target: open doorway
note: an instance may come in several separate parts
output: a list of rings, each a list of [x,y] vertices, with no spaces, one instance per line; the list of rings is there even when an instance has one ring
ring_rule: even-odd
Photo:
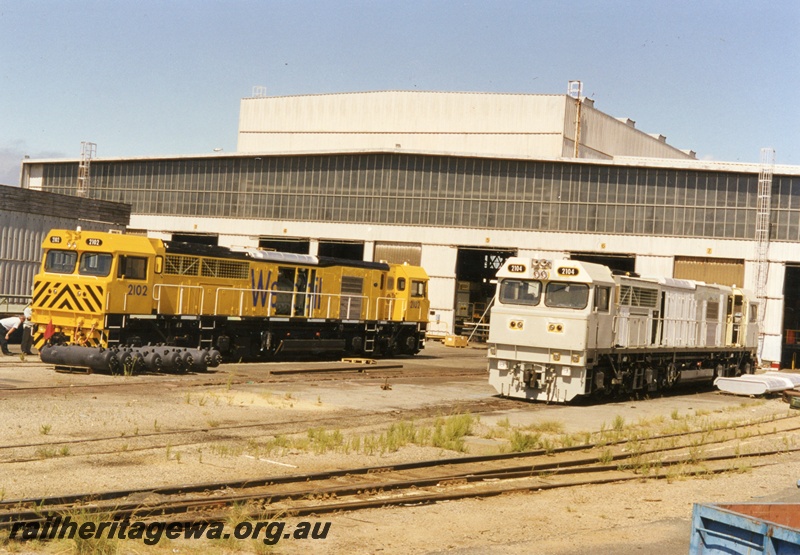
[[[509,257],[516,255],[516,249],[489,249],[459,248],[457,257],[456,270],[456,286],[454,328],[454,333],[458,335],[466,335],[478,340],[485,340],[488,336],[488,310],[495,293],[496,284],[495,280],[497,271]]]
[[[218,246],[218,235],[208,234],[182,233],[172,233],[172,241],[179,242]]]
[[[259,239],[259,248],[267,250],[273,250],[279,252],[302,254],[308,254],[310,242],[306,239],[274,238],[263,237]]]
[[[574,260],[599,264],[606,266],[616,273],[635,273],[635,255],[631,254],[606,254],[590,252],[572,252],[569,257]]]
[[[363,261],[364,259],[364,242],[346,241],[320,240],[318,247],[318,255],[322,257],[327,257]]]
[[[786,264],[783,290],[784,298],[784,311],[783,315],[781,367],[795,369],[800,368],[800,265],[792,265]]]

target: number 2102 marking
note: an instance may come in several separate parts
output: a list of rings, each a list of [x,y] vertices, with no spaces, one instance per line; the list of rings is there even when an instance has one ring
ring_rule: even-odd
[[[132,285],[128,285],[128,295],[132,295],[139,296],[147,295],[148,287],[147,285],[134,285],[130,284]]]

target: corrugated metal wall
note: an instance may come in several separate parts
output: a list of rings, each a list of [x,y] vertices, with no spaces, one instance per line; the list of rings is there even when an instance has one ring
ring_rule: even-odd
[[[0,210],[0,219],[3,223],[0,227],[0,312],[7,312],[7,304],[23,304],[30,295],[34,276],[38,270],[41,259],[41,244],[49,230],[58,225],[66,225],[74,223],[63,219],[59,220],[15,212]]]
[[[675,256],[673,277],[680,279],[688,279],[705,282],[711,284],[719,284],[731,286],[735,285],[741,287],[744,282],[744,260],[738,259],[727,259],[699,257]]]
[[[635,128],[635,123],[630,120],[620,120],[594,108],[592,104],[585,102],[581,105],[580,157],[594,159],[612,158],[616,156],[633,156],[649,158],[690,159],[694,157],[666,143],[666,138],[662,140]],[[568,157],[574,156],[576,101],[570,98],[566,105],[564,128],[564,149],[563,156]]]
[[[118,203],[73,197],[15,187],[0,186],[0,313],[7,312],[26,303],[30,296],[34,276],[38,271],[42,255],[41,245],[48,232],[55,228],[73,229],[79,225],[84,229],[103,230],[115,229],[122,230],[128,224],[130,216],[130,206]]]

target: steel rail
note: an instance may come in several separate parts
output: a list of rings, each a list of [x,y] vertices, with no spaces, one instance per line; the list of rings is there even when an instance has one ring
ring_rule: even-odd
[[[0,451],[8,450],[77,445],[106,442],[130,441],[176,435],[205,434],[213,435],[219,432],[256,429],[262,429],[266,431],[278,430],[282,435],[306,432],[307,428],[287,430],[279,427],[285,425],[340,425],[342,415],[329,415],[319,418],[250,423],[224,426],[192,428],[142,433],[135,435],[119,435],[69,440],[20,444],[0,445]],[[427,414],[432,412],[445,410],[450,407],[466,408],[471,415],[498,410],[492,403],[515,404],[516,402],[503,399],[492,398],[487,401],[480,400],[472,402],[428,406],[416,410],[408,411],[412,416],[417,413]],[[126,449],[126,453],[130,453],[163,448],[167,446],[174,447],[199,444],[195,439]],[[359,421],[375,417],[388,416],[386,411],[372,411],[348,416],[355,425],[360,425]],[[29,457],[4,460],[0,460],[0,465],[40,461],[43,457]],[[119,449],[105,451],[98,451],[86,453],[72,453],[58,457],[119,454]],[[204,443],[241,439],[236,436],[224,436],[210,439]]]
[[[419,488],[442,487],[457,488],[465,484],[480,482],[535,478],[541,480],[543,469],[499,470],[489,475],[459,474],[381,482],[298,490],[282,493],[275,492],[239,493],[217,497],[170,501],[159,503],[124,503],[113,505],[92,504],[79,507],[73,505],[46,508],[40,505],[0,514],[0,528],[9,528],[16,522],[43,522],[57,514],[80,511],[90,514],[105,514],[114,519],[144,518],[169,515],[194,515],[188,520],[197,521],[197,512],[225,509],[238,504],[250,502],[265,502],[272,505],[286,501],[320,500],[338,500],[334,503],[318,503],[311,505],[299,505],[252,511],[250,517],[271,518],[282,515],[296,516],[397,505],[419,504],[447,500],[493,496],[513,492],[534,491],[635,480],[668,478],[667,475],[645,475],[620,469],[619,465],[583,466],[569,469],[552,469],[545,475],[551,482],[497,487],[474,488],[470,491],[419,493]],[[676,460],[663,462],[661,467],[668,466],[716,462],[770,456],[798,452],[800,448],[763,451],[745,454],[721,455],[691,460]],[[612,473],[611,477],[587,480],[552,482],[553,477],[558,475]],[[683,473],[687,475],[729,472],[730,468],[709,469],[709,467]],[[340,497],[361,496],[380,494],[380,499],[340,501]],[[388,491],[400,493],[400,497],[386,497]],[[412,495],[403,495],[404,491],[412,491]]]
[[[309,368],[269,369],[264,371],[267,377],[274,376],[331,373],[335,374],[349,372],[364,374],[386,370],[398,370],[406,367],[402,364],[379,364],[366,366],[361,363],[340,368]],[[0,393],[33,391],[88,389],[97,388],[132,387],[153,386],[153,381],[142,382],[131,382],[122,383],[86,384],[76,384],[24,387],[0,387]],[[248,378],[243,378],[238,381],[210,381],[206,380],[194,382],[183,380],[177,385],[195,387],[222,385],[232,385],[268,383],[275,383],[275,380],[268,380],[254,381]],[[219,372],[205,372],[188,374],[179,372],[170,373],[164,372],[141,372],[136,374],[142,376],[155,376],[167,378],[173,378],[178,376],[214,374]],[[482,369],[464,373],[464,369],[457,369],[457,372],[467,375],[485,373],[485,369]],[[403,375],[405,377],[419,377],[428,375],[424,373]],[[435,376],[434,372],[441,372],[441,369],[431,369],[430,373]]]
[[[130,490],[91,495],[64,496],[39,499],[25,499],[1,502],[0,507],[35,507],[39,510],[56,510],[57,506],[83,504],[122,499],[135,494],[174,495],[203,492],[207,495],[203,499],[166,502],[157,507],[151,506],[146,510],[158,511],[162,514],[171,514],[210,504],[214,506],[267,498],[273,501],[277,499],[304,498],[315,495],[350,495],[360,491],[395,489],[406,487],[428,487],[435,483],[463,481],[467,482],[528,477],[545,473],[551,475],[584,472],[600,472],[620,469],[622,465],[598,466],[597,456],[568,461],[562,460],[543,464],[472,470],[435,476],[424,482],[418,478],[396,481],[394,485],[384,482],[342,487],[306,489],[293,493],[263,492],[208,498],[210,491],[261,488],[283,484],[302,484],[342,477],[371,476],[433,467],[460,466],[465,464],[547,456],[551,453],[540,450],[526,453],[512,453],[418,462],[379,467],[366,467],[302,475],[292,475],[254,480],[141,490]],[[691,446],[681,445],[647,452],[632,452],[615,456],[610,461],[638,460],[643,454],[660,453],[686,449]],[[783,449],[775,451],[705,457],[696,460],[709,461],[770,455],[797,451]],[[116,504],[105,508],[95,505],[92,511],[113,510],[119,514],[136,514],[143,509],[141,504]],[[0,515],[0,522],[10,522],[35,516],[29,511],[22,513],[12,511]],[[658,460],[659,467],[688,463],[691,459]],[[716,441],[704,442],[704,446],[741,439],[734,437]],[[746,423],[739,427],[763,425],[770,422]],[[579,449],[584,450],[586,446],[563,448],[561,452]],[[708,431],[681,433],[685,436]],[[783,433],[788,430],[776,430],[770,433]],[[656,436],[660,439],[668,436]]]

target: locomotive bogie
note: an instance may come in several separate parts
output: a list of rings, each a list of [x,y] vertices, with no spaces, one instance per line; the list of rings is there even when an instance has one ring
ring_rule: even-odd
[[[510,258],[498,273],[498,288],[491,314],[488,351],[489,381],[501,395],[546,402],[568,402],[581,397],[650,394],[670,389],[680,382],[710,381],[717,376],[728,376],[752,372],[757,340],[757,304],[750,293],[739,288],[666,278],[645,278],[615,275],[605,266],[569,260],[556,261]]]

